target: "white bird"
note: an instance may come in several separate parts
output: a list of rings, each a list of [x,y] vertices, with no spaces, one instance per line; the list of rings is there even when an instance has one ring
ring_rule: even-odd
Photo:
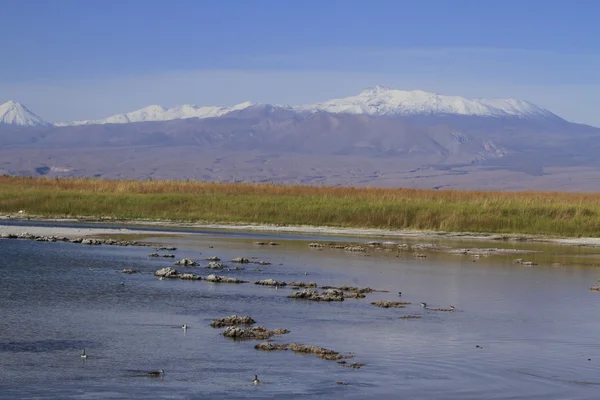
[[[258,384],[261,382],[259,380],[256,374],[253,381],[253,384],[257,385]]]
[[[188,328],[188,325],[187,324],[183,324],[182,327],[182,328],[185,332]]]
[[[80,357],[83,359],[87,359],[88,356],[87,355],[84,348],[83,350],[82,348],[82,352]]]

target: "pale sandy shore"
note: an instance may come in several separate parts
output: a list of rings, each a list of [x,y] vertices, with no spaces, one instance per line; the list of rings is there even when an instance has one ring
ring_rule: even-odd
[[[504,240],[513,241],[546,242],[576,246],[600,246],[600,237],[563,238],[515,234],[492,234],[407,230],[393,230],[362,228],[344,228],[309,226],[285,226],[250,224],[212,224],[138,220],[133,221],[111,220],[65,219],[59,219],[31,218],[38,221],[51,222],[80,222],[98,224],[99,228],[80,228],[44,227],[0,225],[0,234],[7,233],[17,234],[27,232],[36,235],[50,235],[72,237],[78,237],[100,235],[125,235],[148,234],[148,231],[136,230],[134,226],[143,226],[157,228],[167,228],[207,229],[302,234],[341,236],[397,238],[428,239],[447,239],[491,241],[495,242]],[[131,225],[131,228],[112,229],[102,228],[101,224],[116,224]],[[161,231],[153,231],[151,235],[179,235],[186,234],[186,232]],[[1,216],[0,221],[9,220],[18,221],[25,218],[10,216]]]

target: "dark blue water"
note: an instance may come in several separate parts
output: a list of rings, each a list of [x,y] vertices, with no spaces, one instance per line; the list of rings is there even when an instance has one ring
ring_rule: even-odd
[[[238,256],[255,257],[272,262],[272,266],[247,266],[245,271],[216,272],[249,280],[266,279],[315,281],[322,285],[350,284],[391,290],[340,303],[314,303],[286,298],[292,290],[261,287],[251,284],[236,285],[156,279],[151,274],[158,268],[171,265],[174,260],[147,258],[152,248],[96,246],[0,239],[0,398],[120,399],[189,398],[291,398],[303,396],[322,398],[493,399],[596,399],[600,397],[600,322],[598,318],[599,293],[588,291],[600,276],[597,268],[554,267],[548,262],[531,269],[511,264],[511,256],[484,258],[475,263],[461,256],[431,255],[423,261],[407,255],[379,254],[368,256],[341,251],[308,249],[308,242],[278,235],[279,246],[265,248],[253,245],[253,236],[202,235],[173,238],[153,238],[158,243],[173,243],[180,248],[175,255],[199,260],[216,255],[226,261]],[[235,342],[220,335],[221,330],[209,327],[211,319],[236,313],[253,317],[261,326],[291,329],[291,334],[273,338],[280,343],[292,342],[316,345],[357,355],[352,361],[367,363],[360,369],[345,368],[335,362],[289,352],[263,353],[252,348],[256,341]],[[400,289],[405,300],[414,302],[405,309],[379,309],[368,304],[375,299],[395,300]],[[418,306],[422,300],[434,306],[456,305],[459,311],[452,313],[425,311]],[[143,376],[144,372],[162,368],[166,372],[164,380]],[[205,276],[212,272],[202,267],[177,268]],[[399,314],[421,314],[420,320],[400,320]],[[140,274],[123,275],[122,268],[138,269]],[[84,346],[90,357],[84,361],[78,355]],[[252,385],[253,375],[258,374],[262,384]],[[185,322],[191,327],[185,332],[179,327]],[[336,385],[336,381],[348,381],[349,386]]]

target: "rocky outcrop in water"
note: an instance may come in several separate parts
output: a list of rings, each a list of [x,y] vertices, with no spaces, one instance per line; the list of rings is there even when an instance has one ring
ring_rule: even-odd
[[[212,261],[205,267],[210,269],[221,270],[227,268],[227,265],[221,263],[217,261]]]
[[[123,268],[122,273],[127,274],[134,274],[138,272],[137,270],[129,269],[124,269]]]
[[[154,274],[155,276],[165,278],[175,278],[179,277],[179,272],[173,268],[171,267],[166,267],[156,271]]]
[[[376,302],[371,302],[372,305],[383,308],[405,308],[406,305],[410,304],[410,302],[400,302],[380,301],[374,301]]]
[[[183,280],[202,280],[202,278],[201,277],[191,273],[182,273],[184,274],[180,274],[178,277]]]
[[[215,256],[211,257],[205,259],[208,261],[210,261],[217,262],[222,260],[218,257]]]
[[[187,258],[183,258],[182,260],[175,262],[175,265],[180,266],[197,266],[200,265],[196,262],[192,260]]]
[[[275,286],[282,287],[287,285],[286,282],[274,280],[272,279],[267,279],[263,280],[260,280],[253,283],[257,285],[270,286]]]
[[[324,301],[328,302],[335,301],[344,301],[344,295],[342,291],[338,289],[328,289],[319,294],[316,290],[308,289],[303,289],[303,290],[295,292],[288,296],[289,298],[302,299],[314,301]]]
[[[169,258],[173,258],[176,256],[172,254],[167,254],[161,255],[157,253],[152,253],[148,255],[150,256],[148,257],[158,257]]]
[[[243,263],[248,263],[250,262],[249,259],[241,257],[238,257],[233,259],[232,258],[231,262],[236,263],[240,263],[245,264]]]
[[[162,247],[156,247],[155,250],[158,251],[174,251],[178,249],[176,247],[164,246]]]
[[[313,282],[307,282],[309,283],[301,282],[297,282],[291,281],[293,282],[288,282],[288,286],[294,287],[297,288],[315,288],[317,287],[317,283]]]
[[[243,283],[248,283],[248,281],[241,280],[236,278],[223,276],[219,276],[212,274],[211,274],[204,279],[208,282],[217,283],[232,283],[236,284]]]
[[[420,319],[423,317],[416,315],[404,315],[399,317],[401,319]]]
[[[218,328],[226,326],[249,325],[256,323],[256,321],[249,316],[230,315],[226,317],[218,318],[212,321],[210,325],[215,328]]]
[[[280,328],[272,331],[269,330],[263,326],[252,327],[248,328],[243,328],[236,326],[229,326],[224,330],[223,335],[230,338],[237,339],[246,339],[265,340],[275,335],[280,335],[289,333],[289,330]]]
[[[358,292],[347,292],[349,293],[344,293],[344,298],[347,299],[360,299],[365,298],[367,297],[363,294]]]
[[[272,342],[264,342],[255,345],[255,349],[266,351],[285,351],[289,350],[300,353],[313,354],[320,358],[328,360],[337,360],[354,357],[351,355],[342,355],[338,352],[328,349],[316,346],[312,346],[308,345],[291,343],[292,344],[276,344]]]
[[[266,246],[264,245],[276,246],[279,244],[275,242],[264,242],[258,241],[260,242],[253,242],[257,245]]]

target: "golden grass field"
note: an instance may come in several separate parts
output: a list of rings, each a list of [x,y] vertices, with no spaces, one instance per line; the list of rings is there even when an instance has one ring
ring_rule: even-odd
[[[291,186],[266,184],[220,183],[173,181],[151,181],[35,178],[0,176],[0,212],[7,214],[24,210],[30,215],[49,217],[106,217],[133,220],[140,219],[216,223],[242,223],[396,229],[411,229],[462,232],[529,234],[576,237],[585,236],[597,236],[600,232],[600,194],[579,193],[455,191],[337,187]]]

